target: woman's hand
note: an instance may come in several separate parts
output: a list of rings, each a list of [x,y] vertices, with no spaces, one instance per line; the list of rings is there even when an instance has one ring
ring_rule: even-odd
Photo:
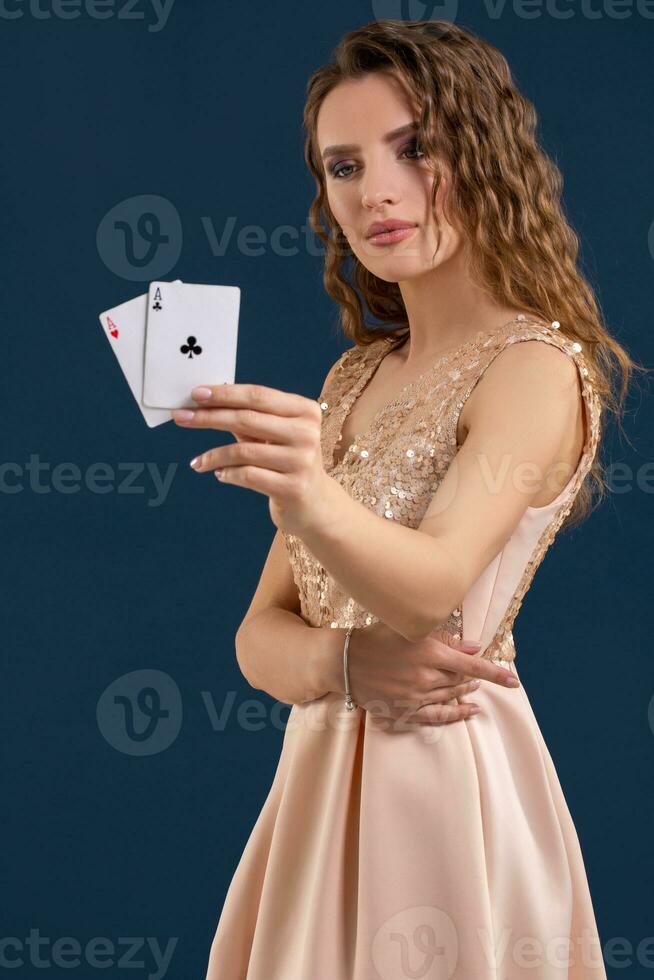
[[[348,656],[348,673],[352,697],[356,704],[376,715],[379,706],[383,716],[411,724],[439,725],[467,719],[474,713],[472,702],[452,703],[477,689],[482,679],[509,687],[508,678],[515,676],[509,671],[480,657],[470,656],[480,650],[480,645],[453,639],[452,635],[436,630],[424,639],[416,642],[408,640],[381,621],[370,626],[354,630],[351,635]]]
[[[318,519],[323,504],[325,484],[330,479],[323,467],[320,437],[322,414],[318,401],[295,394],[256,384],[225,384],[195,387],[190,394],[202,406],[195,410],[174,410],[173,417],[176,423],[186,428],[205,428],[229,431],[235,435],[237,442],[206,451],[190,462],[196,472],[214,472],[221,481],[242,486],[268,496],[270,515],[277,528],[298,536]]]

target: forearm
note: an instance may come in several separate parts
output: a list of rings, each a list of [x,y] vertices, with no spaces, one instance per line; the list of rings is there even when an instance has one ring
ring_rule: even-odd
[[[320,515],[301,534],[302,540],[343,591],[360,605],[409,640],[416,640],[425,635],[447,616],[456,602],[446,584],[452,585],[452,558],[443,552],[433,537],[389,519],[383,519],[353,498],[332,478],[326,477],[324,497],[318,510]]]
[[[236,637],[236,655],[241,671],[252,686],[285,703],[296,704],[322,697],[332,689],[341,690],[339,672],[345,629],[315,628],[307,625],[299,615],[278,607],[268,607],[253,615],[238,631]]]

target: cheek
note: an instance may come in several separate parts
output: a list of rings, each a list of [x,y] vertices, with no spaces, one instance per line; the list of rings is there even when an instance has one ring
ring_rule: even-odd
[[[352,223],[353,207],[353,199],[351,194],[348,195],[347,190],[343,188],[334,188],[334,184],[329,184],[327,190],[327,200],[331,211],[335,219],[345,232]]]
[[[435,181],[434,175],[425,170],[417,171],[416,178],[419,185],[419,191],[423,203],[424,221],[428,224],[435,221],[434,211],[437,214],[441,212],[443,187],[440,189],[436,196],[435,204],[432,207],[432,202],[433,188]]]

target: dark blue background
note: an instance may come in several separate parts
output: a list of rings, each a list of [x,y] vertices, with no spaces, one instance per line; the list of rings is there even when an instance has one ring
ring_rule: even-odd
[[[272,780],[283,735],[280,724],[245,732],[235,718],[240,702],[257,696],[269,715],[276,702],[248,687],[235,662],[234,635],[256,586],[274,531],[265,497],[190,471],[191,456],[232,436],[180,430],[172,423],[148,430],[102,335],[97,313],[146,290],[145,282],[130,281],[107,266],[95,242],[99,221],[120,201],[143,194],[159,194],[175,205],[184,228],[180,258],[161,278],[236,284],[242,288],[237,381],[256,381],[315,398],[330,364],[347,345],[336,333],[337,312],[323,291],[321,258],[301,234],[296,256],[277,255],[268,238],[280,225],[305,226],[314,186],[303,161],[302,112],[306,80],[345,32],[382,14],[400,16],[402,5],[289,0],[273,4],[177,0],[163,29],[155,32],[151,5],[139,0],[140,21],[118,18],[119,0],[111,18],[38,19],[25,2],[19,19],[0,18],[3,357],[2,460],[24,467],[33,453],[50,468],[68,461],[85,473],[94,462],[178,465],[168,494],[159,507],[146,471],[136,481],[142,493],[77,491],[39,493],[29,487],[0,496],[3,551],[2,679],[4,862],[2,935],[25,941],[31,929],[55,939],[139,936],[178,940],[167,976],[180,980],[201,977],[228,884]],[[522,677],[557,768],[580,837],[603,944],[622,936],[633,948],[609,976],[649,976],[636,944],[653,935],[651,850],[653,734],[647,717],[651,696],[651,496],[629,478],[579,530],[559,536],[523,605],[516,631]],[[543,143],[564,171],[566,212],[582,238],[584,265],[612,331],[639,361],[652,364],[650,224],[654,218],[651,107],[653,22],[636,11],[617,19],[609,2],[563,4],[574,16],[523,18],[510,3],[497,17],[483,3],[461,0],[456,21],[494,42],[506,55],[522,88],[538,107]],[[103,736],[95,716],[99,698],[116,677],[140,669],[166,671],[179,687],[184,712],[179,733],[166,750],[141,758],[118,750]],[[631,398],[625,425],[629,440],[612,438],[607,458],[636,470],[653,458],[647,382]],[[261,226],[267,243],[258,257],[242,254],[235,234],[249,224]],[[212,219],[218,236],[230,217],[237,223],[224,256],[213,256],[202,219]],[[236,699],[224,730],[213,730],[205,702],[213,696],[218,712],[232,691]],[[89,980],[97,971],[84,963],[70,974]],[[27,954],[16,978],[35,976]],[[152,959],[126,975],[149,976]],[[103,976],[123,976],[128,966],[112,965]]]

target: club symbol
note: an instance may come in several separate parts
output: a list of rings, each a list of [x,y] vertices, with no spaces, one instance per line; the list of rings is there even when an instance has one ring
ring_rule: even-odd
[[[162,307],[158,300],[153,306],[153,310],[155,311],[159,311],[163,308]]]
[[[194,354],[197,356],[202,353],[202,348],[197,345],[195,336],[189,336],[187,339],[187,343],[181,346],[180,351],[184,354],[188,354],[188,357],[192,359]]]

